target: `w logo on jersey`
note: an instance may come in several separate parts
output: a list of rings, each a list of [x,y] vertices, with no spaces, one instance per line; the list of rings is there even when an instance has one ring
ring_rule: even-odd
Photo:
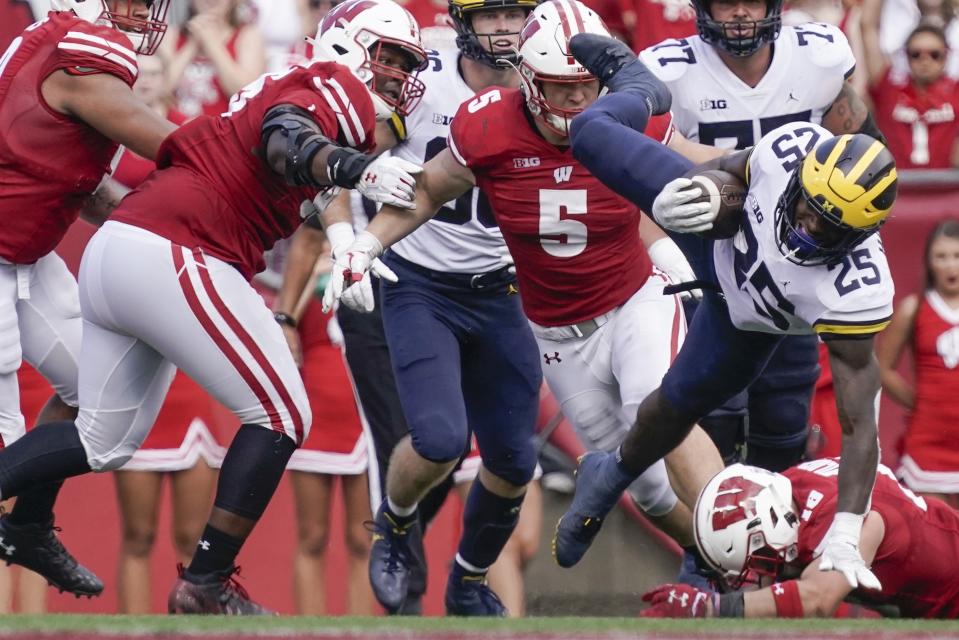
[[[573,170],[573,166],[564,166],[558,168],[554,170],[554,179],[557,184],[570,181],[572,172]]]

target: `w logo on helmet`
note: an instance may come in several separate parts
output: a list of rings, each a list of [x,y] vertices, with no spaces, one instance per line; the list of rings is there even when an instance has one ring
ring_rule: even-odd
[[[720,531],[743,520],[750,520],[757,517],[755,505],[755,497],[766,487],[744,477],[731,477],[724,480],[718,488],[716,497],[713,504],[712,525],[714,531]]]
[[[324,32],[335,25],[344,26],[348,25],[355,17],[367,9],[376,6],[375,0],[350,0],[334,7],[324,18],[321,24],[320,32]]]

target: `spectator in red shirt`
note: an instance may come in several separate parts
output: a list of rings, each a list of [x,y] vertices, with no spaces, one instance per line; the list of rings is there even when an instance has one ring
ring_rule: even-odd
[[[862,34],[870,94],[874,103],[874,114],[878,125],[888,139],[888,145],[895,158],[899,168],[941,169],[959,166],[959,146],[956,142],[959,126],[956,114],[959,109],[959,85],[945,74],[948,51],[946,36],[940,27],[925,23],[915,28],[906,41],[905,48],[908,60],[908,73],[904,75],[893,72],[888,56],[884,55],[879,47],[878,12],[865,4],[862,17]]]
[[[691,3],[687,0],[619,0],[622,16],[622,21],[628,32],[631,47],[637,52],[670,38],[682,38],[696,34],[696,15]],[[607,17],[603,12],[598,10],[605,21]],[[587,2],[591,7],[593,2]]]

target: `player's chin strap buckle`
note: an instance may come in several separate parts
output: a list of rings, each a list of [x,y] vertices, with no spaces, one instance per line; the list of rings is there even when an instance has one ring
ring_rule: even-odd
[[[663,289],[663,295],[673,295],[693,290],[700,289],[704,291],[711,291],[721,293],[721,289],[717,283],[711,281],[701,280],[698,279],[680,283],[667,285]]]

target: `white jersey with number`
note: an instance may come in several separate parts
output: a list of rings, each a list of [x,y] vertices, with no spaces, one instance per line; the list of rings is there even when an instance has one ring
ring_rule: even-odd
[[[499,251],[504,245],[503,237],[494,219],[488,200],[476,187],[455,200],[444,205],[433,219],[423,225],[413,233],[392,246],[392,250],[405,259],[434,271],[461,273],[484,273],[500,268]],[[427,87],[422,101],[406,119],[406,140],[392,150],[393,155],[422,165],[446,147],[451,122],[461,103],[476,96],[460,75],[458,63],[459,52],[456,48],[429,52],[429,67],[418,75]]]
[[[666,40],[643,51],[639,57],[669,88],[673,95],[672,112],[676,129],[687,139],[724,148],[742,149],[753,145],[768,132],[790,122],[812,122],[818,124],[839,93],[846,78],[855,68],[855,59],[844,34],[836,27],[818,22],[783,28],[774,45],[771,65],[756,87],[750,87],[739,79],[723,62],[714,47],[703,42],[699,36]]]
[[[894,287],[879,234],[873,234],[851,250],[842,262],[829,266],[802,266],[787,260],[778,246],[775,216],[778,202],[792,172],[809,150],[833,135],[820,126],[807,123],[792,123],[767,134],[755,147],[749,159],[749,185],[742,228],[735,237],[714,242],[714,264],[732,321],[737,328],[768,333],[807,334],[812,332],[834,334],[875,334],[887,325],[891,316]]]

